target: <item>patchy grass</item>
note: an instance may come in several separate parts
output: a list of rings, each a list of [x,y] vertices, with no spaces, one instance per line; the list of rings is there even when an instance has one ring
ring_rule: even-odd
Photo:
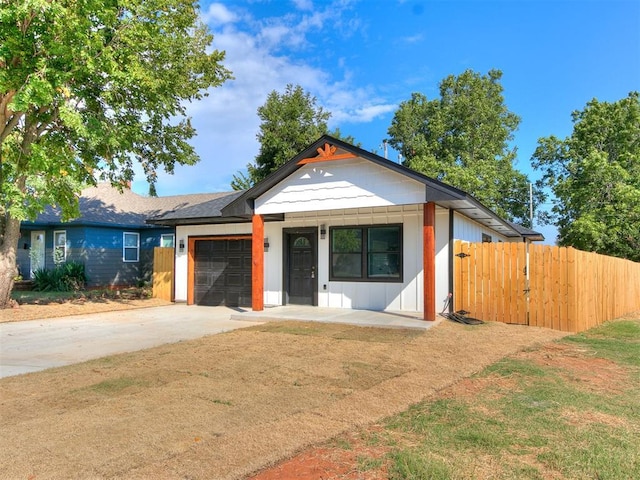
[[[640,321],[607,322],[603,327],[566,338],[561,342],[578,348],[570,351],[570,362],[555,358],[546,364],[530,352],[517,358],[506,358],[487,368],[472,380],[483,387],[466,391],[453,391],[442,399],[418,404],[404,413],[389,419],[386,428],[402,440],[388,457],[390,478],[397,479],[515,478],[604,479],[640,478],[640,383],[638,379],[640,352]],[[623,379],[616,375],[610,376],[611,389],[594,389],[587,386],[581,372],[575,371],[575,355],[602,358],[614,363],[628,373]],[[591,363],[592,374],[607,374],[612,366],[607,363]]]
[[[352,464],[343,468],[344,474],[326,478],[349,480],[362,477],[349,476],[351,471],[364,472],[364,478],[386,478],[394,480],[431,479],[439,480],[476,479],[509,480],[632,479],[640,477],[640,319],[609,322],[598,328],[545,345],[526,349],[496,362],[475,375],[440,391],[435,398],[413,405],[409,409],[359,433],[357,442],[351,444]],[[283,469],[279,478],[288,480],[296,478],[295,473],[288,476],[282,472],[296,472],[296,458],[284,464],[290,469]],[[350,432],[327,445],[334,447],[356,437]],[[309,453],[302,457],[309,464]],[[331,458],[330,450],[324,456]]]
[[[609,322],[598,328],[594,329],[572,336],[566,338],[564,341],[587,347],[592,351],[594,356],[611,360],[615,362],[633,366],[640,367],[640,322],[625,320],[616,322]]]

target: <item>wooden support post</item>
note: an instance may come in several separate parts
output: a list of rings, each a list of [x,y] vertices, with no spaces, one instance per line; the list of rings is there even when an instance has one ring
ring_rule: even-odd
[[[435,255],[436,251],[435,240],[435,203],[430,202],[423,205],[423,276],[424,298],[424,320],[429,321],[435,321],[436,317],[436,309],[435,288],[436,274]]]
[[[252,218],[252,307],[253,311],[262,311],[264,308],[264,220],[262,215],[254,214]]]

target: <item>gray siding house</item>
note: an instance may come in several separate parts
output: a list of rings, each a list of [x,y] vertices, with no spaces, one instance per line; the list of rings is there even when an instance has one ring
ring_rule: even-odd
[[[161,197],[147,197],[139,195],[125,187],[122,192],[107,183],[100,183],[95,187],[90,187],[83,190],[79,199],[80,215],[77,219],[65,222],[61,221],[59,210],[51,207],[37,217],[36,221],[22,223],[17,255],[17,268],[24,279],[32,278],[34,272],[40,268],[51,269],[59,262],[72,261],[84,263],[89,287],[114,287],[131,286],[150,279],[153,267],[153,248],[157,246],[173,247],[175,242],[175,228],[146,224],[145,219],[212,200],[221,194],[197,194]]]

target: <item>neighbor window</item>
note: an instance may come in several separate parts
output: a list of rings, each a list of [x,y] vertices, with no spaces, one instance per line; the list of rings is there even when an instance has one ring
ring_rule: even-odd
[[[173,234],[163,234],[161,235],[160,246],[162,247],[166,247],[173,248],[175,243],[175,235]]]
[[[139,233],[133,232],[123,232],[123,262],[139,262],[139,252],[140,246],[139,237]]]
[[[369,281],[402,282],[402,225],[381,225],[373,226],[331,227],[330,234],[331,271],[330,276],[331,280],[350,281]]]
[[[491,243],[492,241],[492,236],[485,233],[482,233],[482,242],[485,243]]]
[[[62,263],[66,261],[67,252],[66,235],[66,231],[54,231],[53,257],[54,264],[58,264]]]

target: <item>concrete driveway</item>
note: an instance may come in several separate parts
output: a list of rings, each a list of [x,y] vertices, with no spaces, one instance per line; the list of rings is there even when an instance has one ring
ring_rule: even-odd
[[[120,311],[0,324],[0,378],[57,367],[115,354],[128,352],[200,337],[264,323],[261,319],[230,320],[231,315],[236,310],[225,307],[206,307],[178,304],[166,306]]]

